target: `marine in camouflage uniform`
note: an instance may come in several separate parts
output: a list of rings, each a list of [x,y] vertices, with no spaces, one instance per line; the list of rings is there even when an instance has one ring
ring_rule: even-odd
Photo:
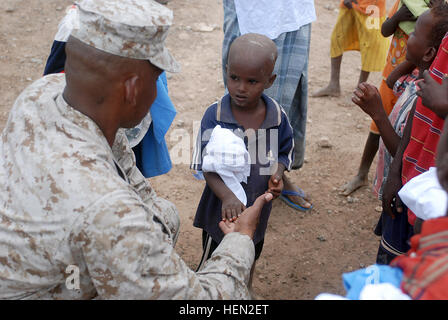
[[[149,299],[250,299],[246,285],[254,256],[254,247],[250,236],[237,232],[228,233],[201,272],[193,272],[174,250],[179,227],[179,216],[173,204],[157,196],[150,184],[136,167],[134,155],[122,128],[118,130],[112,148],[96,122],[67,103],[63,96],[66,81],[65,74],[42,77],[24,90],[14,104],[0,142],[0,293],[2,299]],[[177,64],[162,45],[173,16],[170,10],[150,0],[85,0],[78,3],[80,10],[80,27],[73,32],[72,36],[89,45],[109,53],[136,59],[145,59],[163,70],[177,71]],[[72,273],[68,271],[72,265],[79,270],[79,288],[67,285]]]

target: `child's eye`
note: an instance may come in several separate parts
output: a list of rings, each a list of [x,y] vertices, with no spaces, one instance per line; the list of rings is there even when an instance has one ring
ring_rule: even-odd
[[[256,80],[252,80],[254,79],[250,80],[249,81],[250,84],[255,84],[259,82]]]
[[[235,75],[231,75],[230,77],[232,80],[236,80],[239,78]]]

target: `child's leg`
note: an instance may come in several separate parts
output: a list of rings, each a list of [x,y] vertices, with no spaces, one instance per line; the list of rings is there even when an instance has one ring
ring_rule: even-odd
[[[372,121],[368,138],[365,144],[360,166],[357,175],[349,182],[345,184],[340,188],[341,194],[347,196],[359,188],[368,184],[368,174],[369,170],[379,146],[379,132],[376,124]],[[387,85],[386,81],[383,80],[379,88],[379,90],[383,104],[384,109],[387,115],[389,115],[393,108],[397,99],[392,90]]]
[[[361,70],[361,72],[359,78],[358,84],[365,82],[367,82],[370,72]]]
[[[377,152],[379,145],[379,141],[380,135],[369,132],[369,133],[364,149],[357,175],[350,181],[341,187],[340,190],[341,194],[347,196],[359,188],[368,184],[368,175],[370,167]]]
[[[340,71],[342,59],[342,55],[340,55],[340,56],[332,58],[331,59],[331,71],[330,82],[327,87],[321,89],[312,94],[313,97],[332,96],[339,96],[340,94]]]
[[[343,53],[350,50],[359,50],[359,45],[357,33],[355,26],[355,17],[352,9],[341,7],[339,10],[339,15],[331,35],[330,51],[331,63],[331,70],[330,83],[325,87],[312,94],[313,97],[332,96],[340,96],[340,71]]]

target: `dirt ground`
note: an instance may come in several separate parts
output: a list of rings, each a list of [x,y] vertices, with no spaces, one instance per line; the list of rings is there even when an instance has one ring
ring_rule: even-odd
[[[301,170],[291,172],[289,176],[312,197],[314,209],[307,213],[296,212],[278,199],[274,202],[263,252],[258,262],[254,282],[255,293],[267,299],[302,300],[313,299],[319,292],[344,293],[341,274],[374,263],[379,240],[372,232],[379,216],[378,208],[380,204],[371,191],[371,182],[374,176],[375,161],[370,171],[370,185],[362,188],[349,197],[339,195],[337,189],[356,173],[370,123],[369,119],[350,99],[360,71],[360,58],[358,52],[350,52],[344,55],[341,80],[343,94],[338,98],[309,98],[305,164]],[[191,138],[181,142],[193,146],[193,123],[200,120],[205,108],[223,94],[224,88],[221,78],[221,53],[223,9],[221,0],[172,0],[168,5],[174,12],[174,23],[167,40],[168,47],[182,66],[182,73],[168,75],[169,93],[179,113],[166,137],[172,152],[179,143],[179,133],[188,132]],[[0,129],[3,128],[14,100],[23,89],[41,76],[57,26],[71,0],[1,0],[0,6]],[[182,225],[177,250],[191,268],[195,269],[201,257],[201,230],[194,228],[191,223],[205,183],[193,179],[187,163],[176,163],[170,173],[150,180],[158,194],[175,203],[181,216]],[[337,18],[338,0],[320,0],[316,2],[317,18],[312,27],[310,63],[310,93],[323,86],[329,79],[329,50],[331,30]],[[327,137],[332,147],[322,148],[318,143],[323,137]],[[381,78],[379,73],[371,75],[369,81],[377,86]],[[190,154],[184,155],[189,160]]]

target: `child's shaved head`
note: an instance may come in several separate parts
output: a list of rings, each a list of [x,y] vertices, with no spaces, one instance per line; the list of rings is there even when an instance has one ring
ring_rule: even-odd
[[[227,64],[231,64],[234,59],[249,59],[258,65],[269,75],[273,72],[277,56],[277,47],[273,41],[264,35],[253,33],[248,33],[235,39],[231,45],[229,51]]]

